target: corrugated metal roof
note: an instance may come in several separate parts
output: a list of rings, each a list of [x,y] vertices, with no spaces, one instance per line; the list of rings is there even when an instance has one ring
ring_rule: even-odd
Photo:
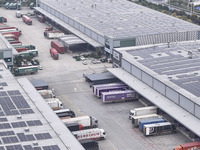
[[[200,123],[199,119],[194,116],[182,108],[153,89],[141,81],[124,70],[119,68],[108,68],[107,70],[109,71],[118,78],[125,83],[134,89],[139,93],[158,107],[164,111],[168,114],[186,127],[198,136],[200,136],[200,130],[199,125],[200,127]]]

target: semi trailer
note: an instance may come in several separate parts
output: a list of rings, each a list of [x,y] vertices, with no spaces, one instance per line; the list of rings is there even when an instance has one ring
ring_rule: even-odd
[[[102,102],[105,103],[115,102],[126,101],[134,100],[139,98],[139,94],[135,91],[131,90],[126,90],[124,91],[119,91],[103,92],[102,95]]]
[[[139,126],[139,122],[140,120],[151,119],[158,118],[162,118],[162,116],[155,114],[150,114],[148,115],[134,116],[132,118],[132,125],[133,123],[134,127],[138,127]]]
[[[63,119],[70,118],[68,117],[73,118],[75,117],[75,114],[72,110],[68,109],[60,109],[62,110],[57,110],[53,112],[56,113],[59,118]]]
[[[132,120],[130,119],[134,116],[146,115],[151,114],[157,114],[157,107],[155,106],[149,106],[147,107],[136,108],[134,109],[129,111],[129,119]]]
[[[40,90],[38,91],[44,99],[55,98],[55,96],[52,90]]]
[[[62,54],[65,53],[65,48],[63,44],[57,40],[53,40],[55,41],[51,41],[51,47],[56,49],[58,52]]]
[[[58,30],[53,30],[55,31],[46,31],[44,32],[44,36],[49,39],[53,39],[66,35],[64,33]]]
[[[13,67],[13,71],[12,69],[14,75],[16,76],[23,75],[33,74],[38,72],[38,67],[36,66],[29,66],[27,67]]]
[[[50,53],[51,57],[55,60],[58,60],[59,59],[59,55],[56,49],[54,48],[50,48]]]
[[[106,133],[103,129],[95,128],[93,129],[89,129],[85,130],[77,131],[72,132],[73,135],[79,140],[86,140],[90,139],[99,140],[104,139],[106,137]]]
[[[129,87],[126,85],[119,85],[117,86],[108,86],[100,88],[97,88],[97,95],[95,96],[100,97],[101,97],[103,92],[119,91],[125,90]]]
[[[78,123],[69,123],[71,124],[66,124],[66,126],[71,132],[75,131],[79,131],[82,130],[82,125]]]
[[[175,128],[171,123],[167,122],[160,122],[162,123],[148,124],[144,125],[143,132],[143,133],[145,136],[156,135],[170,134],[175,132]]]
[[[63,105],[61,101],[57,98],[48,98],[50,99],[45,99],[46,103],[54,110],[59,110],[63,108]]]
[[[62,121],[66,124],[73,123],[78,123],[82,125],[83,127],[83,129],[94,128],[98,127],[98,121],[95,117],[87,116],[81,116],[79,117],[67,119],[63,119]]]
[[[98,142],[92,139],[88,139],[90,140],[79,140],[79,141],[83,147],[87,150],[99,150],[99,147]]]
[[[22,19],[26,24],[31,25],[32,25],[32,21],[27,15],[23,15],[22,18]]]
[[[1,34],[3,35],[8,34],[12,34],[18,37],[21,35],[21,31],[0,31]]]
[[[161,118],[155,118],[151,119],[139,120],[139,128],[142,132],[143,131],[144,125],[148,124],[152,124],[157,123],[165,122],[165,120]]]
[[[193,143],[188,143],[182,144],[174,148],[173,150],[199,150],[200,148],[200,142],[191,142]]]

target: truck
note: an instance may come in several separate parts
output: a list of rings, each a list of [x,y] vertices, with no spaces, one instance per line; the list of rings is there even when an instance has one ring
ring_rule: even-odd
[[[90,129],[78,131],[73,131],[72,134],[79,140],[86,140],[90,139],[99,140],[104,139],[106,137],[106,133],[103,129],[95,128],[94,129]]]
[[[26,67],[13,67],[13,71],[12,69],[14,75],[16,76],[23,75],[33,74],[38,72],[38,67],[36,66],[28,66]]]
[[[157,107],[155,106],[150,106],[146,107],[136,108],[134,109],[129,111],[129,119],[131,120],[133,116],[147,115],[150,114],[157,114]]]
[[[2,35],[9,34],[13,34],[18,37],[21,35],[21,31],[0,31],[0,32]]]
[[[27,56],[25,57],[29,56],[34,57],[38,56],[38,50],[36,49],[32,50],[28,50],[20,52],[19,55],[23,56]]]
[[[42,24],[43,22],[44,24],[45,20],[44,16],[40,15],[37,15],[38,22],[39,20]]]
[[[82,130],[82,125],[81,125],[77,123],[69,123],[71,124],[66,124],[66,126],[71,132],[75,131],[79,131]]]
[[[21,2],[17,2],[17,10],[21,10]]]
[[[68,109],[60,109],[62,110],[57,110],[53,112],[56,113],[57,116],[62,119],[66,119],[70,117],[70,118],[74,118],[75,116],[75,114],[72,110]]]
[[[35,46],[33,45],[21,45],[19,46],[13,46],[16,48],[27,48],[29,50],[34,50],[35,48]]]
[[[15,15],[17,18],[21,18],[22,16],[21,12],[17,11],[15,14]]]
[[[55,98],[55,96],[52,90],[40,90],[38,91],[44,99]]]
[[[65,123],[64,124],[74,123],[78,123],[82,125],[83,127],[83,129],[94,128],[98,127],[98,121],[95,117],[89,116],[81,116],[79,117],[67,119],[65,119],[61,120]]]
[[[51,41],[51,47],[56,49],[59,53],[63,54],[65,52],[65,48],[63,44],[57,40],[53,41]]]
[[[100,88],[110,86],[115,86],[122,85],[126,85],[124,83],[120,82],[118,83],[113,83],[105,84],[93,85],[93,92],[96,96],[97,94],[97,89]]]
[[[139,122],[140,120],[149,119],[158,118],[162,118],[162,116],[155,114],[150,114],[148,115],[134,116],[132,118],[132,125],[133,123],[134,127],[138,127],[139,126]]]
[[[4,17],[0,17],[0,23],[7,22],[7,19]]]
[[[200,142],[191,142],[193,143],[188,143],[182,144],[174,148],[173,150],[196,150],[200,149]]]
[[[165,122],[165,120],[161,118],[152,118],[154,119],[149,119],[139,120],[139,128],[142,132],[143,131],[144,125],[148,124],[152,124],[157,123]]]
[[[56,49],[54,48],[50,48],[50,53],[51,57],[55,60],[58,60],[59,56],[59,55]]]
[[[32,25],[32,21],[27,15],[23,15],[22,18],[22,19],[26,24],[31,25]]]
[[[8,9],[10,3],[8,2],[5,2],[7,3],[3,6],[7,9]]]
[[[102,96],[102,92],[107,92],[116,91],[120,91],[125,90],[129,87],[126,85],[120,85],[116,86],[109,86],[98,88],[97,89],[97,95],[95,96],[100,97]]]
[[[156,135],[170,134],[175,132],[175,128],[171,123],[167,122],[160,122],[162,123],[148,124],[144,125],[143,132],[143,133],[145,136]]]
[[[63,105],[61,101],[57,98],[48,98],[50,99],[45,99],[46,103],[54,110],[59,110],[63,108]]]
[[[79,141],[83,147],[87,150],[99,150],[99,147],[98,142],[92,139],[88,139],[90,140],[79,140]]]
[[[134,100],[139,98],[139,94],[135,91],[131,90],[127,90],[123,91],[119,91],[103,92],[102,95],[102,102],[105,103],[118,102],[123,101],[127,101]]]
[[[45,31],[44,33],[44,37],[49,38],[47,39],[52,39],[60,37],[66,34],[64,34],[64,33],[58,30],[53,30],[55,31]]]

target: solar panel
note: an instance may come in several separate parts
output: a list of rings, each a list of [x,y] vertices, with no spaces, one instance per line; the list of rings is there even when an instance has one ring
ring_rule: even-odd
[[[43,149],[46,150],[59,150],[61,149],[57,146],[59,145],[53,145],[49,146],[43,146]]]
[[[4,122],[8,121],[7,118],[0,118],[0,122]]]
[[[5,150],[5,148],[1,146],[0,145],[0,150]]]
[[[23,141],[27,141],[26,137],[24,133],[17,133],[17,135],[20,141],[23,142]]]
[[[33,150],[42,150],[42,148],[38,147],[33,147]]]
[[[0,136],[5,136],[14,135],[16,134],[12,131],[2,131],[4,132],[0,132]]]
[[[22,94],[18,91],[20,90],[13,90],[11,91],[7,91],[7,92],[10,96],[15,95],[20,95]]]
[[[30,145],[25,145],[23,146],[25,150],[32,150],[32,146]]]
[[[25,122],[29,125],[27,126],[38,126],[42,125],[42,122],[39,120],[33,120]]]
[[[6,92],[5,91],[1,91],[0,94],[0,96],[8,96]]]
[[[8,86],[6,82],[2,82],[1,81],[0,86]]]
[[[27,135],[26,136],[27,140],[30,141],[34,141],[35,139],[35,137],[31,134]]]
[[[11,146],[6,146],[6,150],[23,150],[22,146],[20,145],[9,145]]]

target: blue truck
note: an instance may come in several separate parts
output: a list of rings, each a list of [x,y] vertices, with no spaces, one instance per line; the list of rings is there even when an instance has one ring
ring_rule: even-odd
[[[139,128],[142,132],[144,128],[144,125],[149,124],[153,124],[158,123],[165,122],[165,120],[161,118],[156,118],[152,119],[149,119],[139,120]]]

